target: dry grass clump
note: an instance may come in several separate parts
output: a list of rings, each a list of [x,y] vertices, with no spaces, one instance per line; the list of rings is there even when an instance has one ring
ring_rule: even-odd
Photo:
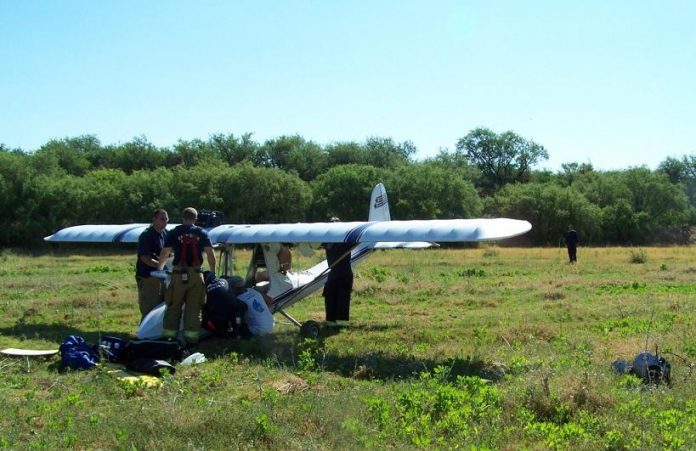
[[[580,410],[594,413],[613,407],[616,401],[603,384],[597,383],[589,373],[565,376],[554,380],[548,375],[539,376],[539,378],[529,382],[527,388],[518,400],[525,408],[532,412],[537,421],[545,421],[562,424],[575,417]]]
[[[630,251],[629,258],[629,262],[635,264],[642,264],[646,263],[648,258],[647,253],[645,250],[641,249],[636,249],[638,250],[631,249]]]
[[[557,291],[548,291],[543,294],[543,298],[546,300],[560,300],[565,298],[566,296],[563,292]]]

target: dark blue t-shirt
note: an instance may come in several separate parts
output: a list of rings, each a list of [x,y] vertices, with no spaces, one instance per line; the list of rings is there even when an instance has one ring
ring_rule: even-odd
[[[137,254],[138,256],[136,264],[136,276],[145,277],[150,277],[150,272],[157,269],[149,266],[140,261],[140,256],[143,255],[156,259],[157,259],[161,251],[164,246],[167,235],[166,229],[164,229],[159,233],[151,226],[143,231],[139,237]]]
[[[174,266],[185,266],[189,267],[202,265],[204,248],[213,246],[206,231],[200,227],[193,225],[187,225],[183,224],[178,226],[168,233],[165,242],[165,247],[171,247],[174,253],[174,258],[173,262]]]

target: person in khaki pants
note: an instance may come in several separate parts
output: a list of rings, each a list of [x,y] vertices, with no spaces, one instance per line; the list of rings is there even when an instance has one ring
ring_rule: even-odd
[[[164,245],[167,234],[166,227],[169,220],[166,210],[162,209],[157,209],[153,212],[151,225],[140,234],[138,241],[138,248],[137,252],[138,256],[136,263],[136,280],[138,291],[138,297],[139,307],[141,314],[141,320],[153,309],[162,302],[164,293],[164,280],[151,276],[151,272],[158,269],[159,265],[158,257]]]
[[[194,208],[189,207],[183,210],[182,224],[178,226],[168,233],[165,245],[159,257],[159,268],[162,269],[170,254],[174,253],[172,280],[165,294],[165,301],[167,305],[163,321],[163,339],[174,339],[177,335],[183,307],[185,306],[184,321],[184,339],[187,345],[192,345],[198,342],[201,323],[200,313],[205,301],[205,286],[201,269],[202,260],[205,253],[210,271],[214,274],[216,267],[216,259],[211,242],[206,231],[200,227],[196,226],[197,212]]]

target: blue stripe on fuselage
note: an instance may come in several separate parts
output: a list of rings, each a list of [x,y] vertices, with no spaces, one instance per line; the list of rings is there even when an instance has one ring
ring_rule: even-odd
[[[142,227],[142,225],[138,225],[129,228],[115,235],[113,239],[112,238],[112,242],[116,243],[120,243],[125,235],[131,231],[136,229]]]
[[[345,243],[357,243],[364,232],[372,223],[367,223],[357,227],[353,229],[349,232],[344,240]]]

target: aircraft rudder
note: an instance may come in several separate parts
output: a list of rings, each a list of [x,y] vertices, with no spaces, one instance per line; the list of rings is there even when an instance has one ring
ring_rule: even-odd
[[[378,183],[372,190],[369,211],[368,221],[390,221],[391,219],[386,189],[382,183]]]

